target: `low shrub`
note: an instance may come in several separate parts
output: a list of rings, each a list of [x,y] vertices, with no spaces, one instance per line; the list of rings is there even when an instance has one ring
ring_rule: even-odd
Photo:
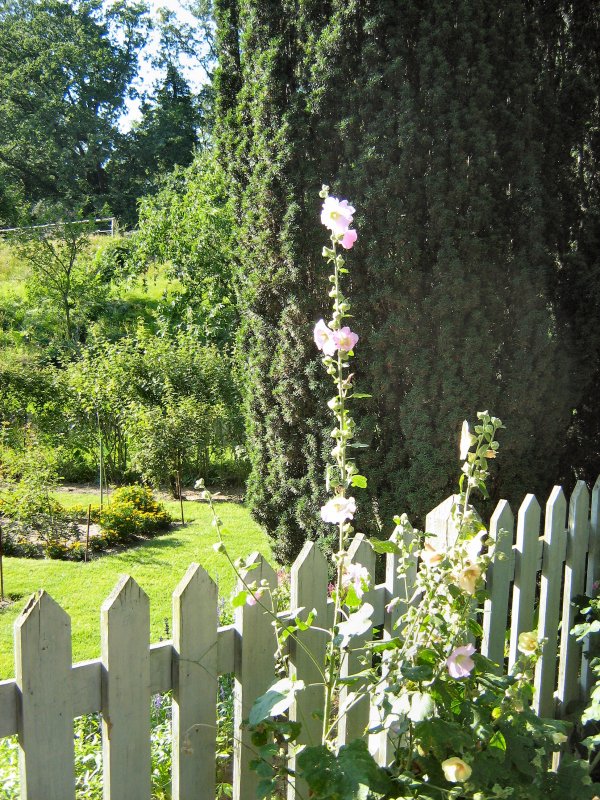
[[[101,510],[98,516],[98,520],[102,530],[102,536],[107,543],[125,543],[138,536],[150,536],[169,527],[172,519],[162,504],[156,501],[150,489],[137,485],[119,488],[114,492],[111,503]]]

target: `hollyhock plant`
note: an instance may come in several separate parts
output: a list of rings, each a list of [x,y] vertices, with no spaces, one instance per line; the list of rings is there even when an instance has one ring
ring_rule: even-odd
[[[329,587],[331,606],[313,625],[317,612],[295,607],[283,616],[267,586],[247,583],[223,544],[223,531],[209,496],[219,537],[218,552],[224,552],[245,587],[233,601],[247,613],[269,614],[277,637],[276,666],[280,680],[255,702],[249,717],[261,798],[281,795],[287,782],[297,797],[315,800],[394,798],[444,800],[592,800],[594,790],[588,775],[571,758],[563,774],[551,768],[569,727],[564,722],[539,718],[532,709],[535,661],[540,652],[535,633],[520,634],[520,655],[507,676],[469,641],[486,641],[480,619],[484,580],[494,556],[493,542],[471,503],[472,492],[486,494],[487,460],[496,456],[501,421],[482,410],[472,431],[466,421],[462,425],[459,452],[464,463],[444,542],[412,527],[406,515],[394,518],[396,526],[390,537],[352,542],[357,504],[352,493],[368,485],[351,456],[358,428],[349,412],[350,401],[370,396],[354,391],[354,373],[350,368],[359,336],[346,325],[351,307],[341,288],[347,269],[343,250],[351,250],[358,236],[351,226],[355,209],[345,200],[330,196],[324,185],[321,220],[332,235],[322,253],[331,267],[329,278],[333,309],[330,321],[318,320],[313,337],[335,389],[327,404],[334,417],[332,459],[324,474],[328,499],[321,508],[321,521],[338,527],[332,560],[336,575]],[[372,593],[373,605],[363,600],[373,577],[364,564],[353,562],[351,554],[367,545],[388,558],[385,584]],[[304,684],[296,667],[301,650],[311,666],[311,687],[318,688],[322,703],[287,716]],[[321,734],[299,739],[305,719],[321,720]],[[382,637],[368,638],[381,619],[375,619],[375,607],[386,610]],[[344,716],[356,707],[357,714],[344,725]],[[370,743],[377,744],[378,762],[370,753]],[[348,741],[348,730],[356,731],[354,741]],[[574,792],[563,795],[567,784]]]
[[[475,648],[473,644],[467,644],[467,645],[456,647],[446,661],[446,665],[450,676],[456,679],[460,679],[468,677],[474,668],[475,663],[471,657],[475,652]]]
[[[444,760],[441,765],[445,777],[449,782],[454,783],[463,782],[468,780],[472,773],[472,768],[464,761],[460,758],[455,756]]]
[[[342,247],[347,250],[351,249],[357,240],[357,232],[353,229],[348,229],[343,235],[340,241]]]
[[[356,512],[356,503],[353,497],[347,498],[340,496],[336,496],[328,501],[321,509],[321,517],[324,522],[339,524],[351,520]]]
[[[327,356],[332,356],[335,354],[337,347],[334,336],[334,333],[326,324],[322,318],[316,324],[314,330],[314,340],[319,350],[320,350]]]
[[[324,226],[329,229],[334,236],[343,236],[348,230],[352,223],[355,210],[346,200],[341,200],[332,196],[326,196],[324,200],[321,215],[321,221]]]
[[[333,340],[337,350],[340,350],[346,352],[352,351],[359,339],[358,335],[351,331],[347,326],[333,332]]]
[[[342,587],[347,589],[352,586],[358,598],[362,598],[365,590],[369,583],[370,578],[368,570],[363,565],[356,563],[350,563],[343,566],[342,581]]]

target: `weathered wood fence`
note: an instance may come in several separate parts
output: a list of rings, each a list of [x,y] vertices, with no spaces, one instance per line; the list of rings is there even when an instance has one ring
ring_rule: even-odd
[[[101,608],[101,658],[72,665],[70,617],[43,591],[33,596],[15,625],[16,679],[0,682],[0,737],[19,734],[21,793],[23,800],[69,800],[75,798],[73,717],[99,711],[102,716],[104,800],[150,800],[150,701],[153,694],[173,690],[173,800],[213,800],[215,793],[215,735],[218,674],[234,673],[235,738],[233,776],[235,800],[254,800],[256,779],[249,767],[253,754],[247,732],[239,727],[256,697],[265,692],[273,680],[274,629],[259,605],[237,608],[234,625],[217,628],[217,587],[201,567],[192,564],[173,594],[173,640],[149,645],[149,600],[131,577],[123,577]],[[542,715],[560,715],[590,690],[591,675],[579,644],[569,635],[576,611],[570,600],[581,592],[594,593],[600,570],[600,477],[590,497],[585,483],[579,481],[568,505],[561,488],[555,487],[546,505],[544,525],[540,531],[541,509],[534,495],[528,495],[519,509],[516,524],[508,503],[500,501],[488,526],[503,557],[495,561],[486,577],[490,598],[484,608],[482,652],[501,665],[510,666],[516,658],[518,633],[536,628],[545,641],[535,678],[535,706]],[[326,562],[316,545],[307,543],[291,570],[291,607],[315,608],[321,621],[331,613]],[[407,590],[396,574],[395,555],[387,555],[385,582],[372,588],[366,599],[375,607],[374,622],[389,637],[400,609],[384,610],[389,600]],[[303,722],[304,741],[317,741],[321,724],[310,716],[320,699],[318,686],[299,694],[290,714]],[[339,738],[349,740],[363,734],[371,713],[367,703],[355,705],[344,718]],[[426,528],[442,539],[451,536],[450,498],[428,514]],[[291,643],[290,662],[297,674],[308,683],[315,681],[314,667],[304,651]],[[375,574],[375,555],[360,533],[351,546],[352,558]],[[249,579],[276,584],[276,572],[257,553]],[[326,645],[322,633],[310,630],[300,635],[317,656]],[[371,748],[383,758],[386,747],[372,736]],[[352,654],[345,669],[353,670],[355,658]]]

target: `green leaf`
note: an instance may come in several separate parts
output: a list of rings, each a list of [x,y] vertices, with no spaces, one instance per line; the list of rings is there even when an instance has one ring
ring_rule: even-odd
[[[367,478],[358,474],[352,475],[351,482],[352,486],[360,488],[367,488]]]
[[[246,602],[248,596],[248,592],[246,590],[242,590],[236,594],[232,599],[232,607],[235,608],[243,606]]]
[[[423,664],[414,666],[409,664],[402,664],[400,667],[400,671],[403,677],[409,680],[417,682],[431,680],[433,676],[433,667],[429,664]]]
[[[340,646],[343,647],[347,646],[352,638],[363,634],[368,631],[372,624],[371,616],[374,610],[372,605],[365,603],[358,611],[350,615],[347,621],[343,622],[338,625],[338,636],[341,637]]]
[[[356,392],[351,395],[352,400],[353,399],[368,399],[372,398],[372,395],[367,393],[362,393]]]
[[[497,730],[494,733],[489,742],[489,747],[498,749],[505,753],[506,750],[506,741],[504,736],[501,731]]]
[[[296,692],[304,689],[304,681],[293,681],[289,678],[285,678],[272,685],[269,690],[255,701],[249,715],[249,723],[254,726],[271,716],[276,716],[286,711],[292,703]]]
[[[383,540],[375,538],[370,538],[368,541],[374,551],[381,554],[388,553],[400,554],[401,551],[397,544],[389,540]]]

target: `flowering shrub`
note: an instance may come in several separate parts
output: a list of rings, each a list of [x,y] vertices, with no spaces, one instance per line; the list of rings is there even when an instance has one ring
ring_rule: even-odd
[[[390,540],[369,540],[376,553],[395,553],[400,579],[416,571],[411,594],[392,598],[387,609],[401,608],[394,638],[360,644],[360,672],[346,676],[348,649],[372,627],[373,607],[363,599],[373,577],[364,566],[350,561],[348,552],[357,505],[354,493],[368,485],[350,455],[357,429],[348,409],[351,401],[367,396],[354,391],[350,364],[360,337],[345,324],[351,307],[340,286],[348,268],[338,246],[350,251],[358,239],[352,226],[355,210],[347,201],[331,197],[324,186],[321,220],[331,233],[330,245],[322,251],[332,269],[330,296],[334,302],[330,321],[318,320],[313,337],[337,392],[327,403],[335,418],[331,456],[324,480],[331,497],[321,509],[321,520],[337,527],[337,549],[333,556],[336,578],[331,591],[334,608],[325,659],[318,669],[323,677],[324,707],[313,711],[323,721],[321,743],[296,749],[301,724],[287,720],[284,715],[305,684],[287,672],[285,659],[279,659],[280,678],[254,705],[248,719],[257,753],[256,768],[260,777],[259,798],[277,794],[292,774],[306,782],[312,800],[345,800],[374,797],[444,800],[542,800],[591,800],[600,787],[592,785],[586,763],[563,752],[557,771],[552,771],[553,759],[567,739],[569,728],[566,722],[539,718],[531,708],[534,668],[541,648],[534,631],[519,636],[519,656],[509,675],[477,651],[483,632],[476,618],[486,597],[485,574],[493,555],[493,542],[471,503],[475,492],[487,495],[488,461],[497,457],[501,421],[486,411],[479,412],[473,430],[463,423],[458,454],[462,466],[457,493],[452,509],[452,530],[446,542],[413,528],[406,516],[395,517],[396,526]],[[279,655],[287,638],[295,637],[297,646],[306,648],[296,633],[317,624],[314,612],[293,611],[285,621],[278,617],[275,599],[270,602],[268,586],[246,581],[233,604],[260,604],[273,618]],[[385,737],[389,756],[385,766],[377,764],[362,738],[338,747],[337,736],[341,717],[366,695],[378,715],[367,732]],[[220,540],[215,549],[226,554],[220,520],[214,515]],[[292,771],[287,756],[295,750],[296,760]],[[342,705],[340,690],[348,692]]]
[[[108,543],[124,543],[139,535],[153,535],[158,531],[167,528],[172,521],[170,516],[161,504],[155,500],[151,490],[138,485],[117,488],[113,494],[111,503],[103,508],[99,513],[98,518],[102,531],[102,538]]]

